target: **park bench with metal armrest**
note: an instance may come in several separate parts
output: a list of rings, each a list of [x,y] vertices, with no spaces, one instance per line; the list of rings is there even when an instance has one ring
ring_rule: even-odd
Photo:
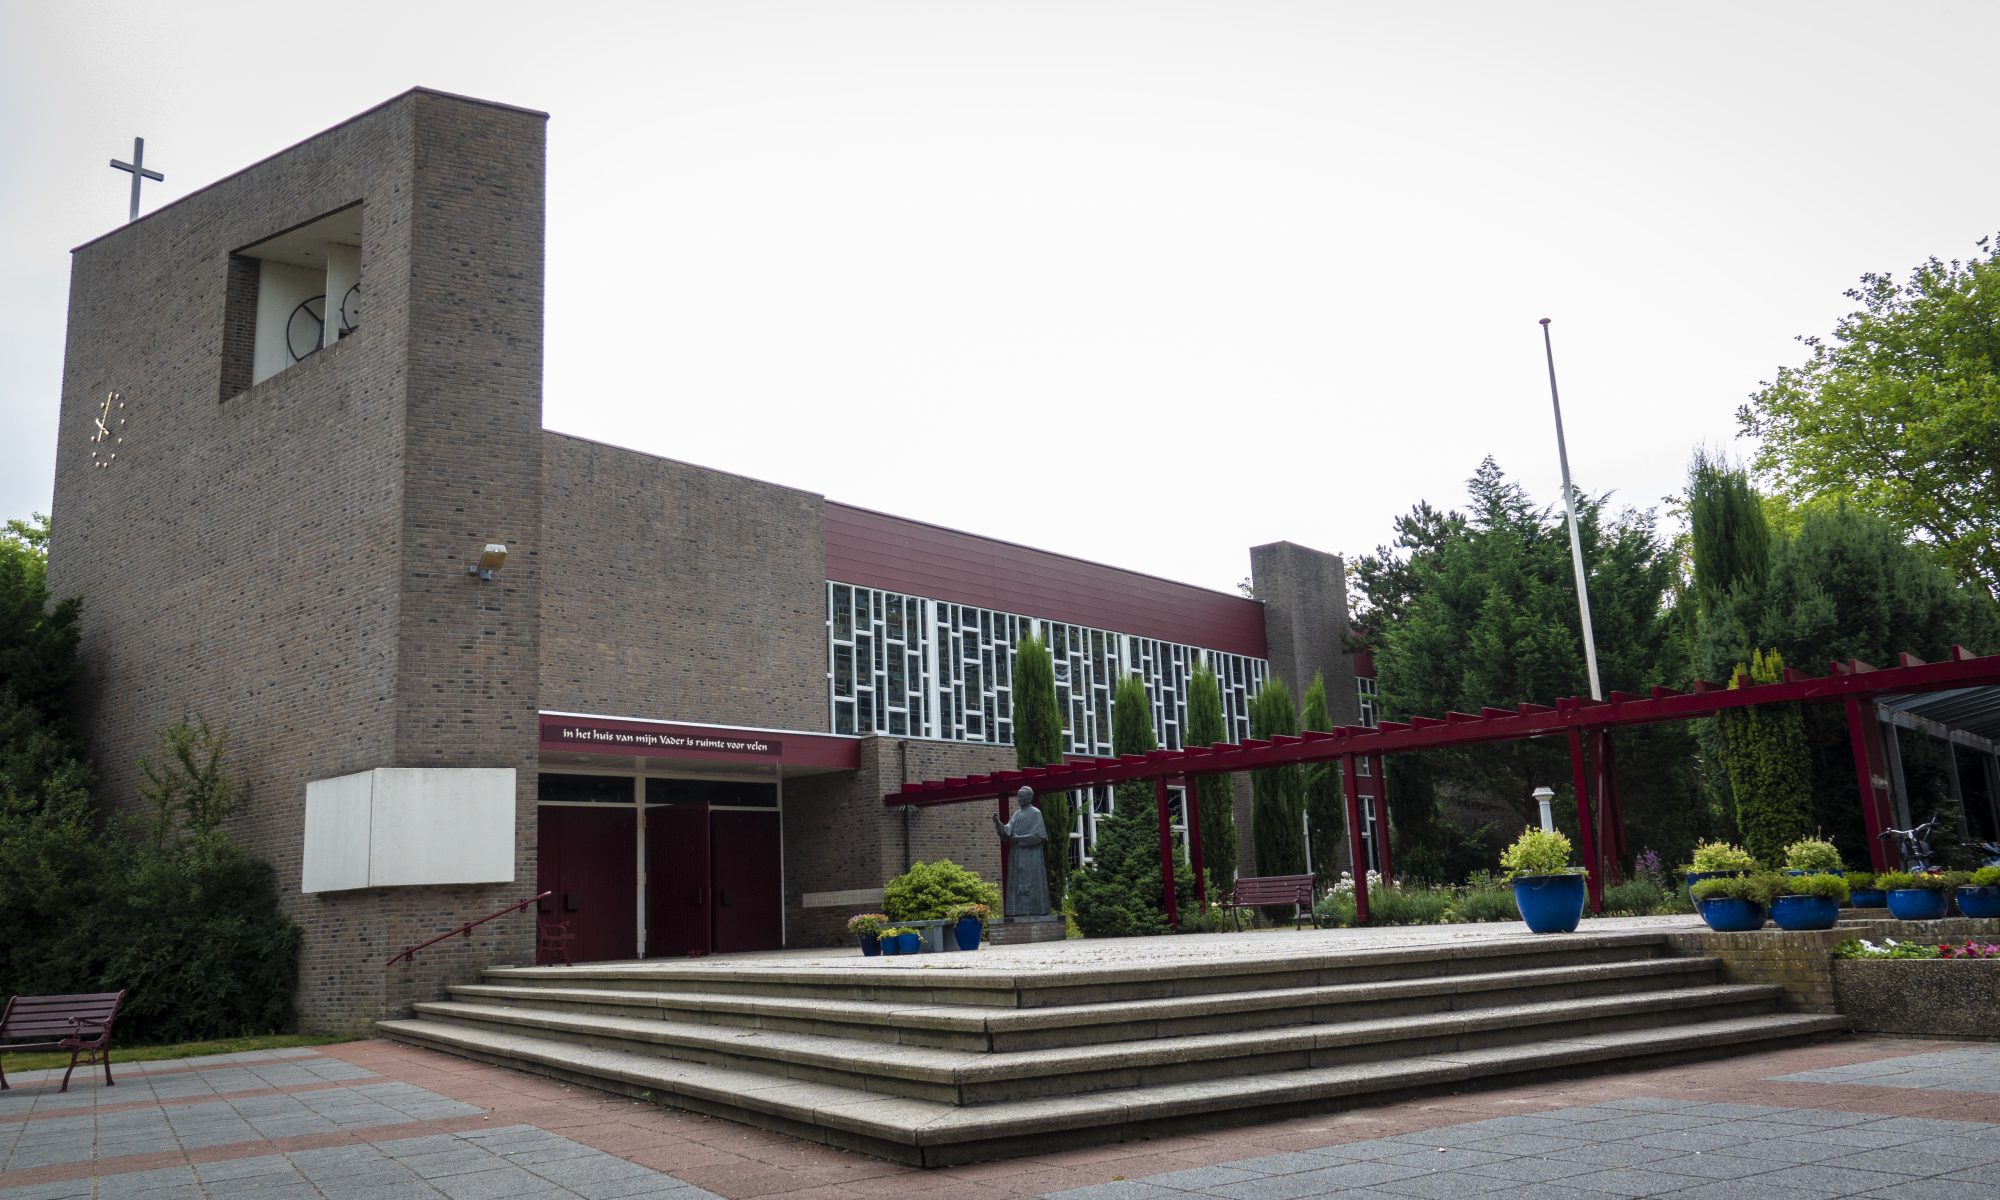
[[[0,1055],[13,1051],[70,1050],[70,1062],[59,1091],[66,1091],[72,1074],[81,1057],[88,1065],[103,1064],[106,1086],[116,1086],[110,1072],[109,1045],[113,1022],[127,992],[11,997],[0,1015]],[[0,1091],[10,1088],[0,1068]]]
[[[1311,920],[1316,928],[1317,920],[1314,910],[1314,876],[1310,874],[1281,876],[1238,878],[1232,894],[1217,906],[1231,912],[1233,928],[1237,924],[1241,910],[1263,906],[1296,904],[1295,931],[1304,921]]]

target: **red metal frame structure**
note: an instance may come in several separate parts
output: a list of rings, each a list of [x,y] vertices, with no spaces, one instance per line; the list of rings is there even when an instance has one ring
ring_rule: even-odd
[[[476,926],[535,904],[555,894],[551,889],[515,903],[484,917],[466,923],[417,945],[405,948],[384,962],[385,968],[403,959],[412,959],[416,953],[455,936],[470,936],[470,931]]]
[[[1692,719],[1759,704],[1840,702],[1845,704],[1874,870],[1889,870],[1888,849],[1879,834],[1889,827],[1890,803],[1880,725],[1867,710],[1873,697],[2000,684],[2000,655],[1975,656],[1955,645],[1948,660],[1931,664],[1905,653],[1895,667],[1879,669],[1857,660],[1830,664],[1830,675],[1812,676],[1788,667],[1781,681],[1759,685],[1740,675],[1734,687],[1698,680],[1687,692],[1656,685],[1645,695],[1614,691],[1603,702],[1584,697],[1559,698],[1553,706],[1526,704],[1379,725],[1109,758],[1082,758],[1058,765],[912,783],[884,797],[888,806],[933,806],[999,798],[1004,819],[1006,798],[1024,784],[1039,791],[1080,789],[1154,779],[1163,850],[1170,845],[1165,789],[1169,780],[1337,759],[1343,764],[1351,859],[1363,862],[1357,760],[1370,758],[1378,836],[1375,869],[1392,879],[1382,781],[1385,755],[1538,737],[1563,736],[1568,741],[1592,910],[1601,910],[1604,875],[1626,852],[1610,735],[1614,727]],[[1162,869],[1170,921],[1174,920],[1171,854],[1162,853]],[[1193,787],[1184,791],[1188,827],[1198,829],[1198,808]],[[1368,921],[1366,888],[1356,893],[1358,920]]]

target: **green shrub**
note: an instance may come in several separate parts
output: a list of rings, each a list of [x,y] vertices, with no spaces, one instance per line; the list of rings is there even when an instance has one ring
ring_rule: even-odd
[[[2000,886],[2000,866],[1989,866],[1980,868],[1972,872],[1969,878],[1969,886],[1980,887]]]
[[[1790,869],[1818,873],[1840,872],[1843,868],[1838,849],[1829,841],[1817,838],[1806,838],[1791,843],[1785,847],[1785,866]]]
[[[1753,877],[1765,885],[1767,889],[1763,902],[1768,904],[1778,896],[1804,896],[1835,899],[1844,903],[1849,897],[1849,885],[1843,876],[1830,873],[1813,873],[1799,876],[1772,874]]]
[[[1663,899],[1663,891],[1658,885],[1648,879],[1634,879],[1604,890],[1603,896],[1603,910],[1606,915],[1649,915],[1659,908]]]
[[[884,888],[884,906],[889,919],[899,921],[937,920],[950,918],[959,906],[971,903],[985,904],[992,909],[1002,904],[998,887],[947,858],[932,862],[917,862],[905,873],[890,881]]]
[[[1740,847],[1722,842],[1703,841],[1697,844],[1693,852],[1692,869],[1693,873],[1708,873],[1758,870],[1759,865],[1756,859]]]
[[[1428,925],[1455,922],[1456,889],[1416,886],[1407,888],[1375,886],[1369,892],[1370,924],[1383,926]],[[1335,889],[1321,896],[1315,907],[1315,914],[1324,923],[1347,927],[1357,924],[1355,900],[1352,889]]]
[[[1758,876],[1725,876],[1697,881],[1691,890],[1696,901],[1716,899],[1737,899],[1759,904],[1764,903],[1764,883]]]
[[[1451,905],[1448,921],[1472,923],[1519,920],[1519,913],[1511,889],[1503,887],[1487,887],[1473,886],[1461,890]]]
[[[1500,864],[1507,870],[1509,879],[1525,875],[1571,873],[1574,869],[1570,866],[1571,844],[1568,838],[1558,831],[1544,831],[1529,827],[1500,855]]]
[[[1846,871],[1845,876],[1851,892],[1878,887],[1877,877],[1873,872],[1865,871]]]
[[[1950,879],[1945,873],[1913,874],[1909,872],[1896,871],[1882,873],[1876,876],[1875,885],[1884,891],[1917,889],[1926,890],[1946,890],[1952,886]]]

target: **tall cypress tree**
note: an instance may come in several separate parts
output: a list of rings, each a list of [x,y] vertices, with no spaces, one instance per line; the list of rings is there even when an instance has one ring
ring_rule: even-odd
[[[1690,464],[1686,492],[1694,618],[1699,624],[1728,603],[1733,592],[1760,591],[1768,573],[1773,544],[1762,499],[1750,483],[1746,470],[1699,448]],[[1727,829],[1736,826],[1738,803],[1733,794],[1726,725],[1719,717],[1696,721],[1694,731],[1702,766],[1701,779],[1713,825]],[[1750,655],[1755,646],[1732,648],[1731,655]],[[1703,675],[1699,661],[1694,674]]]
[[[1720,717],[1728,749],[1728,768],[1736,805],[1737,820],[1745,849],[1771,867],[1781,865],[1785,846],[1814,833],[1808,747],[1799,705],[1789,703],[1752,706],[1725,712]],[[1776,650],[1766,654],[1759,651],[1747,667],[1739,666],[1729,685],[1736,688],[1739,676],[1747,674],[1754,684],[1779,682],[1783,676],[1783,660]]]
[[[1154,784],[1139,781],[1118,785],[1112,815],[1098,824],[1092,862],[1071,881],[1076,923],[1087,936],[1131,936],[1169,932],[1164,907]],[[1128,675],[1120,680],[1114,693],[1112,714],[1114,751],[1119,754],[1143,754],[1157,748],[1151,705],[1141,678]],[[1192,876],[1186,865],[1175,863],[1176,902],[1183,913],[1192,901]]]
[[[1338,879],[1337,862],[1345,824],[1342,790],[1344,782],[1334,761],[1320,761],[1305,766],[1303,784],[1308,843],[1317,890],[1326,888]],[[1302,724],[1306,730],[1330,732],[1334,726],[1327,699],[1323,673],[1317,671],[1305,697]]]
[[[1205,868],[1221,896],[1233,890],[1237,871],[1238,833],[1235,821],[1232,777],[1228,775],[1199,776],[1195,781],[1200,834]],[[1191,747],[1213,745],[1226,738],[1218,679],[1205,663],[1196,666],[1189,685],[1188,713],[1184,744]]]
[[[1047,647],[1031,633],[1016,646],[1013,667],[1013,735],[1017,768],[1058,765],[1063,759],[1062,723],[1054,683],[1052,659]],[[1037,800],[1050,838],[1044,856],[1051,902],[1059,912],[1070,874],[1069,837],[1073,816],[1067,791],[1037,791]]]
[[[1259,876],[1297,875],[1305,872],[1302,818],[1304,810],[1303,781],[1299,766],[1263,768],[1251,772],[1253,795],[1252,826],[1254,864]],[[1298,733],[1297,713],[1287,687],[1273,676],[1251,701],[1252,736],[1259,739]]]

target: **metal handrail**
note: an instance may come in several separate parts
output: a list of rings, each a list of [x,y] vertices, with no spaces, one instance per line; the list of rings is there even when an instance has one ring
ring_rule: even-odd
[[[385,969],[402,959],[411,958],[418,952],[454,936],[470,936],[470,931],[478,925],[538,903],[554,894],[552,889],[519,902],[432,938],[418,945],[405,948],[384,962]]]

